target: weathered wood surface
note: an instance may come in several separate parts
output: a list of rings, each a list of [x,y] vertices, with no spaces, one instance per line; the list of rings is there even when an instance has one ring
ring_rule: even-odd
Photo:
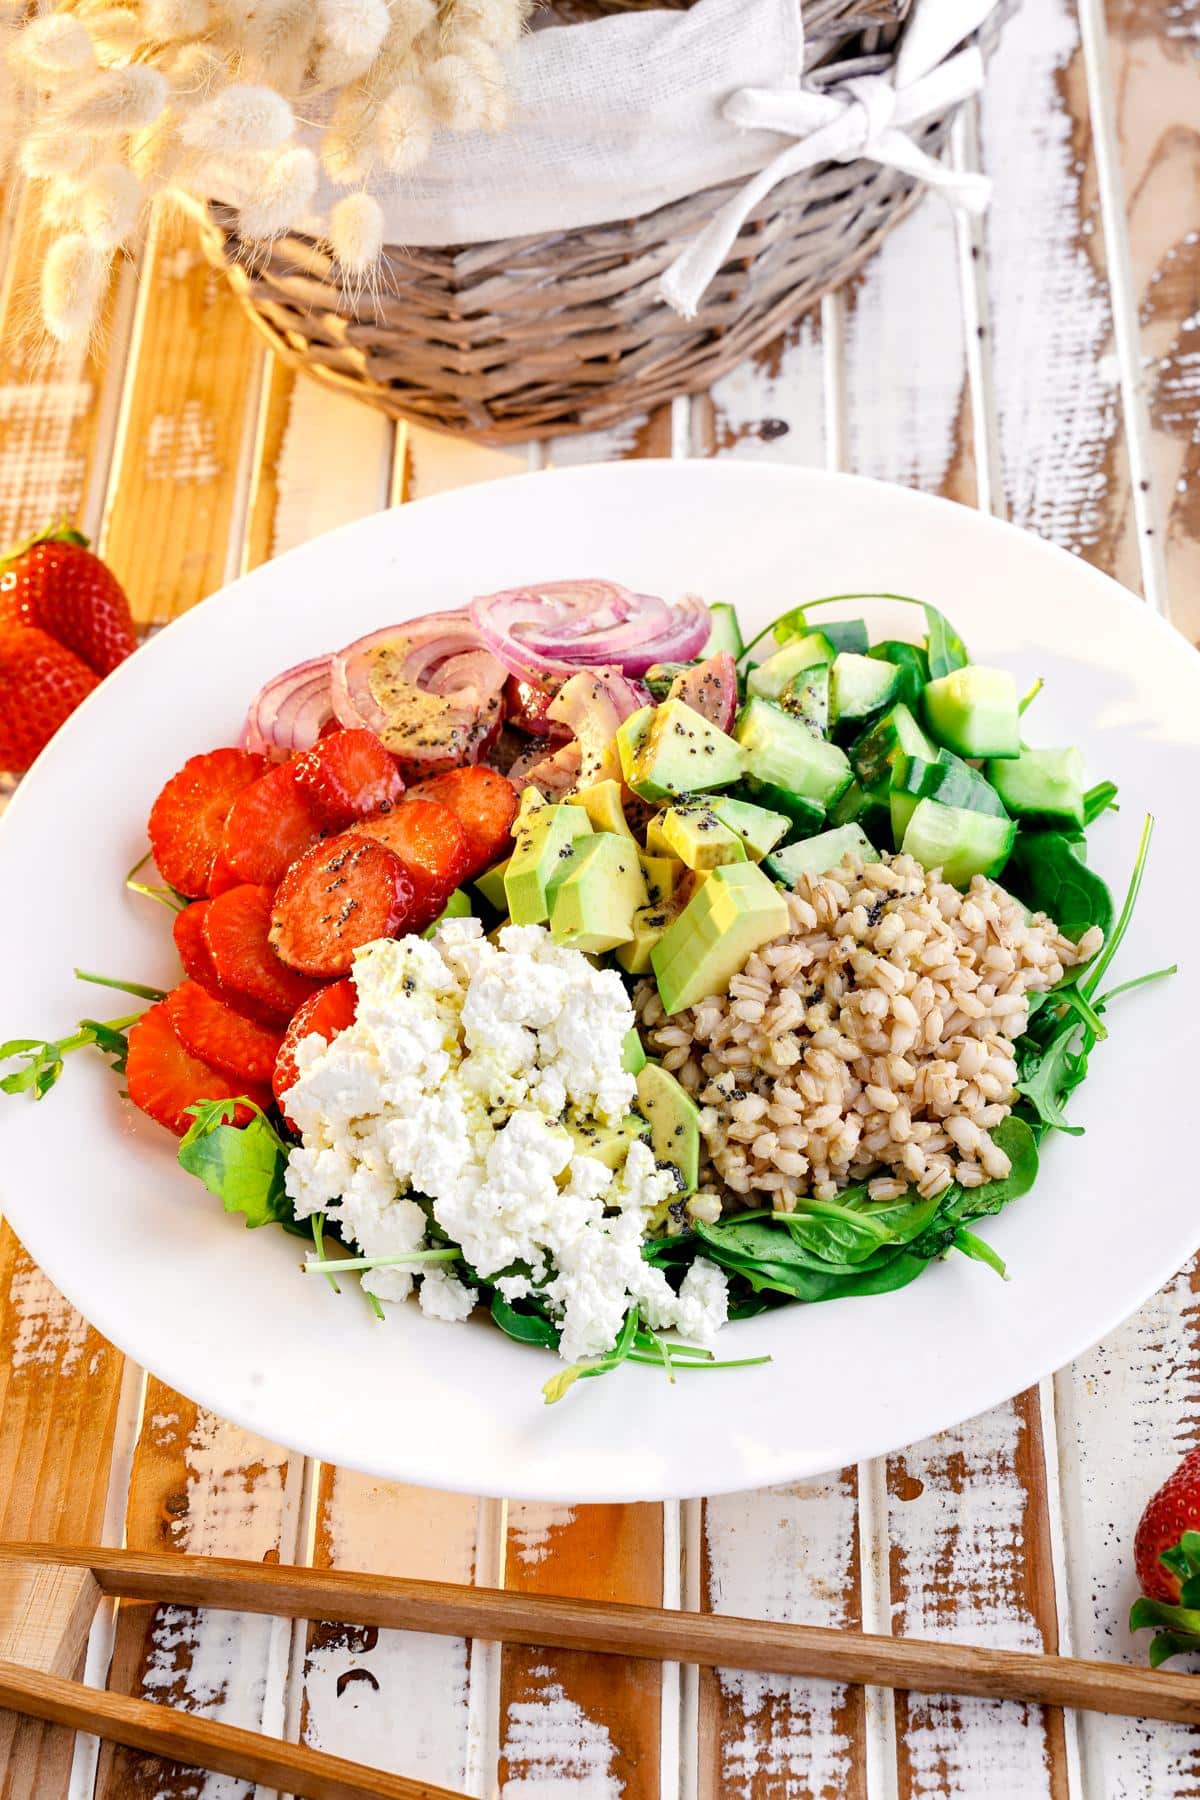
[[[1132,1533],[1145,1490],[1197,1436],[1200,1336],[1196,1273],[1184,1272],[1118,1334],[1044,1387],[904,1454],[796,1487],[669,1507],[548,1508],[421,1493],[287,1457],[142,1378],[65,1306],[7,1233],[0,1240],[0,1508],[5,1536],[121,1536],[138,1545],[404,1572],[995,1643],[1140,1658],[1126,1631]],[[690,453],[846,467],[993,508],[1110,571],[1200,638],[1200,13],[1181,0],[1023,1],[992,64],[987,92],[954,146],[993,175],[995,203],[982,229],[964,232],[935,200],[910,217],[848,292],[705,396],[609,434],[554,444],[553,461]],[[1036,1713],[1007,1703],[913,1701],[722,1671],[705,1676],[456,1642],[124,1606],[116,1623],[109,1684],[448,1786],[511,1800],[784,1800],[784,1796],[1180,1800],[1200,1794],[1200,1748],[1185,1729]],[[493,452],[385,421],[272,365],[179,223],[167,221],[114,290],[109,337],[87,361],[30,362],[19,338],[35,244],[19,193],[10,200],[0,312],[0,513],[9,539],[62,511],[98,528],[146,623],[172,618],[238,571],[376,508],[539,465],[540,450]],[[37,1798],[241,1800],[245,1785],[127,1753],[74,1754],[64,1734],[0,1716],[0,1792]],[[90,1668],[101,1679],[109,1645],[101,1619]]]

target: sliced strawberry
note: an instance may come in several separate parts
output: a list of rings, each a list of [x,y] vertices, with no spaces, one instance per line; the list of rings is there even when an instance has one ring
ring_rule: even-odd
[[[282,878],[288,867],[320,839],[320,830],[297,779],[303,758],[273,767],[238,796],[225,822],[220,862],[230,870],[234,881],[275,886]]]
[[[511,852],[511,829],[517,808],[517,792],[507,778],[496,771],[482,766],[472,766],[449,772],[422,782],[412,790],[412,797],[443,804],[457,817],[465,833],[472,861],[463,879],[471,879]]]
[[[266,765],[262,757],[239,749],[225,748],[192,757],[165,785],[151,809],[148,831],[156,865],[166,881],[191,898],[207,894],[220,847],[224,823],[238,795],[261,775]]]
[[[169,1020],[185,1049],[236,1080],[259,1085],[270,1082],[283,1032],[250,1019],[196,982],[188,980],[176,987],[166,998]]]
[[[316,846],[291,867],[276,891],[269,941],[286,964],[308,975],[328,979],[349,972],[355,948],[408,931],[415,908],[415,883],[401,858],[376,839],[348,832]]]
[[[185,1049],[172,1025],[166,1001],[151,1006],[129,1030],[126,1074],[128,1093],[137,1107],[178,1136],[182,1136],[193,1122],[186,1109],[201,1101],[231,1098],[243,1095],[265,1108],[272,1098],[268,1090],[232,1078]],[[238,1108],[231,1122],[245,1126],[254,1115],[246,1107]]]
[[[278,1053],[272,1079],[273,1090],[282,1110],[282,1097],[295,1083],[300,1075],[295,1052],[302,1039],[315,1033],[329,1042],[354,1022],[356,1003],[356,990],[352,980],[342,979],[322,988],[300,1007],[289,1024]]]
[[[210,897],[214,897],[232,888],[242,884],[242,879],[230,866],[222,852],[218,852],[210,877],[208,892]]]
[[[414,912],[406,929],[421,932],[441,914],[451,893],[464,881],[471,866],[471,853],[464,829],[450,808],[428,799],[405,799],[400,805],[354,827],[357,835],[374,837],[398,855],[411,875],[414,891]]]
[[[373,732],[363,729],[346,729],[321,738],[295,762],[295,778],[320,826],[337,831],[357,820],[393,805],[404,792],[404,784],[394,759]]]
[[[313,984],[280,961],[269,940],[274,890],[267,886],[243,884],[211,899],[204,920],[204,936],[217,978],[228,997],[245,1002],[258,1013],[284,1023],[313,991]]]
[[[173,923],[173,937],[184,971],[188,978],[201,984],[214,993],[218,987],[216,974],[204,937],[204,920],[209,903],[203,899],[192,903],[178,912]]]

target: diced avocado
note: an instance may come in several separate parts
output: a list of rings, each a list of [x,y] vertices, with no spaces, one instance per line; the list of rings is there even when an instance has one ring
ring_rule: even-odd
[[[755,796],[756,802],[773,811],[787,816],[791,823],[791,836],[807,836],[823,828],[826,815],[825,809],[820,803],[795,794],[777,784],[749,779],[745,785]]]
[[[637,1114],[628,1114],[619,1126],[611,1127],[593,1123],[567,1121],[565,1127],[572,1139],[575,1152],[600,1162],[607,1168],[615,1170],[623,1166],[631,1144],[646,1136],[650,1128],[648,1122]]]
[[[852,747],[851,755],[857,780],[862,789],[869,793],[892,785],[895,768],[914,756],[928,762],[936,762],[938,750],[906,705],[899,703],[865,731]]]
[[[698,1185],[701,1139],[698,1108],[673,1075],[657,1064],[648,1062],[637,1078],[637,1105],[649,1125],[651,1146],[656,1163],[668,1165],[677,1172],[680,1192],[693,1193]]]
[[[736,661],[742,656],[744,649],[743,639],[735,608],[729,603],[718,602],[710,604],[711,629],[709,637],[700,654],[702,659],[706,659],[727,651]]]
[[[869,635],[865,621],[862,617],[824,624],[821,629],[837,653],[866,654],[869,647]]]
[[[531,784],[520,793],[513,829],[514,835],[518,823],[530,814],[550,804],[546,798],[535,785]]]
[[[550,929],[555,942],[593,953],[610,950],[633,937],[633,913],[646,902],[645,886],[633,841],[612,833],[600,833],[570,844],[568,868],[551,892]]]
[[[866,654],[871,658],[893,664],[900,672],[900,685],[897,698],[913,710],[919,709],[921,692],[930,679],[929,659],[926,651],[918,645],[898,640],[884,640],[869,649]]]
[[[771,876],[792,887],[802,874],[819,875],[838,867],[851,855],[863,863],[881,861],[880,854],[869,841],[859,825],[850,823],[800,842],[785,846],[765,859],[764,867]]]
[[[635,758],[655,713],[655,707],[646,706],[629,715],[616,730],[615,739],[623,778],[627,786],[631,785]]]
[[[805,725],[770,701],[757,697],[748,700],[738,721],[736,735],[747,756],[747,773],[754,781],[770,783],[829,808],[851,783],[852,771],[845,753],[834,745],[812,735]]]
[[[421,935],[429,939],[444,920],[473,916],[473,907],[469,896],[463,889],[456,889],[449,897],[441,914]]]
[[[1018,696],[1013,676],[1007,671],[970,664],[926,684],[922,699],[923,716],[929,731],[938,742],[963,757],[1016,758],[1020,751]]]
[[[584,808],[595,832],[609,832],[633,837],[626,819],[622,803],[620,782],[610,778],[575,792],[571,802]]]
[[[623,1041],[621,1064],[624,1073],[636,1076],[645,1065],[647,1060],[645,1051],[636,1026],[631,1026]]]
[[[492,866],[476,879],[473,885],[487,903],[498,911],[504,913],[508,912],[508,904],[504,882],[511,858]]]
[[[866,720],[888,707],[898,697],[901,684],[901,670],[893,664],[863,655],[842,651],[831,666],[830,715],[833,725],[851,726]]]
[[[673,856],[693,870],[707,870],[723,864],[745,860],[746,848],[740,836],[720,819],[710,805],[694,804],[665,810],[649,822],[646,837],[647,849],[651,854]]]
[[[576,839],[593,835],[587,812],[581,807],[564,803],[534,809],[514,823],[515,848],[506,868],[504,886],[507,907],[513,922],[522,925],[542,923],[549,917],[551,896],[555,886],[565,873],[565,864],[571,857],[571,846]]]
[[[655,945],[651,959],[665,1011],[672,1014],[709,995],[725,992],[732,977],[739,972],[752,952],[788,930],[788,910],[784,898],[758,866],[748,861],[713,869]]]
[[[722,823],[737,833],[744,843],[748,856],[757,861],[790,833],[792,821],[788,814],[721,794],[712,800],[711,809]]]
[[[681,908],[668,902],[642,906],[633,914],[633,934],[629,941],[618,946],[614,952],[616,960],[627,973],[633,975],[645,974],[650,970],[653,949]]]
[[[829,733],[831,717],[831,665],[823,663],[814,665],[797,676],[790,687],[779,699],[779,704],[788,712],[802,721],[815,736],[824,737]]]
[[[1010,819],[943,805],[932,798],[919,800],[902,840],[902,849],[928,870],[941,868],[943,879],[957,887],[967,887],[975,874],[996,875],[1002,870],[1015,842],[1017,827]]]
[[[817,631],[792,640],[751,669],[747,677],[746,690],[749,695],[779,701],[791,691],[798,677],[811,667],[832,664],[835,653],[827,637]]]
[[[670,900],[684,871],[685,864],[672,855],[658,855],[639,850],[638,856],[647,892],[647,904],[652,908]]]
[[[742,775],[746,755],[738,743],[680,700],[674,699],[659,704],[633,757],[631,773],[626,777],[628,785],[643,799],[657,801],[729,785]]]
[[[985,772],[1008,811],[1026,823],[1046,826],[1083,828],[1085,821],[1084,790],[1084,758],[1079,748],[1022,750],[1016,758],[990,761]]]

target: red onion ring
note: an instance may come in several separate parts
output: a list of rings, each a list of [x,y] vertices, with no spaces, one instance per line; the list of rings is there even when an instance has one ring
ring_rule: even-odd
[[[250,706],[242,733],[242,747],[262,754],[307,750],[315,743],[323,727],[333,716],[330,683],[331,657],[324,656],[304,662],[279,674],[265,685]]]
[[[517,758],[508,770],[508,778],[519,792],[530,786],[536,786],[547,801],[560,800],[579,785],[582,755],[579,743],[573,740],[548,754],[544,744]]]
[[[672,607],[660,598],[634,593],[618,584],[599,580],[546,582],[475,598],[469,613],[486,645],[511,674],[524,679],[574,673],[582,665],[618,665],[627,675],[640,675],[656,661],[689,661],[705,645],[712,621],[705,603],[690,596]]]
[[[353,642],[331,660],[331,689],[333,710],[343,725],[364,727],[380,735],[405,766],[428,774],[476,760],[499,728],[506,671],[489,651],[465,610],[432,614],[377,630]],[[445,716],[423,734],[402,744],[388,740],[389,728],[396,720],[372,693],[371,678],[379,652],[387,646],[404,647],[395,677],[417,693],[446,702]]]

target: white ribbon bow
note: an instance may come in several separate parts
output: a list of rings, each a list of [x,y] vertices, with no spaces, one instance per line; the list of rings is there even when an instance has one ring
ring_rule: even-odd
[[[995,0],[922,0],[905,36],[892,81],[878,74],[852,78],[825,90],[744,88],[733,93],[722,108],[724,118],[740,128],[775,131],[797,140],[751,178],[672,263],[659,282],[663,298],[682,317],[693,317],[702,294],[725,261],[753,208],[783,179],[817,163],[865,158],[918,177],[970,212],[981,212],[989,201],[991,183],[982,175],[956,170],[926,154],[908,134],[908,130],[981,90],[984,62],[977,47],[949,54],[993,10]]]

